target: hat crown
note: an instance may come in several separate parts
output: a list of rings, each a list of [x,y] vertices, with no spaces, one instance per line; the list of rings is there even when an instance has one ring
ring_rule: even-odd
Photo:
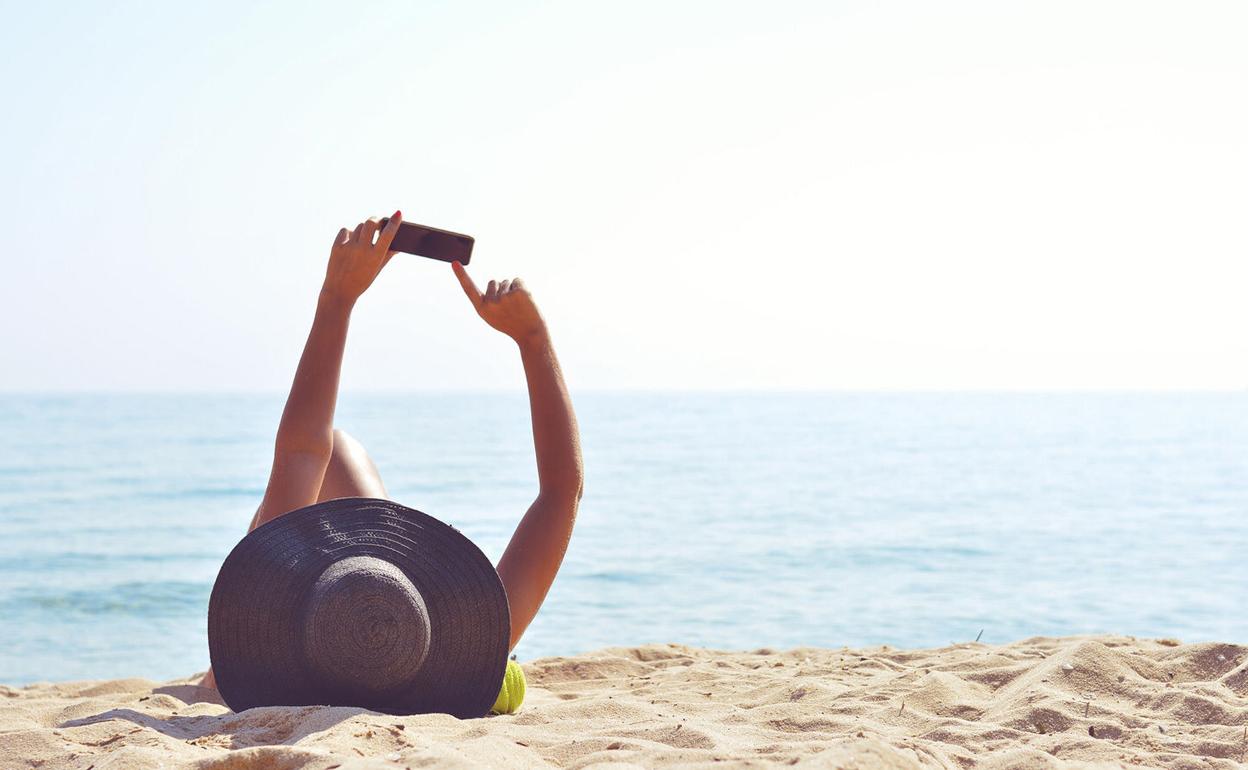
[[[370,556],[352,556],[330,564],[315,581],[307,597],[307,609],[302,631],[304,657],[310,673],[347,697],[365,699],[402,687],[417,675],[430,649],[431,625],[424,600],[407,575],[397,566],[381,558]]]

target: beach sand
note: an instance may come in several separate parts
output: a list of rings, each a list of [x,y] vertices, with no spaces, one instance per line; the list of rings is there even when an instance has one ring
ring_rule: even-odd
[[[482,767],[644,768],[649,767],[1003,768],[1102,767],[1233,768],[1248,754],[1248,646],[1100,636],[1030,639],[1003,646],[970,643],[929,650],[800,648],[784,651],[722,652],[676,645],[610,648],[572,657],[545,658],[524,663],[530,690],[520,714],[461,721],[446,715],[390,716],[354,708],[273,707],[233,714],[192,678],[161,684],[142,679],[0,687],[0,767],[138,768],[189,767],[220,770],[313,768]]]

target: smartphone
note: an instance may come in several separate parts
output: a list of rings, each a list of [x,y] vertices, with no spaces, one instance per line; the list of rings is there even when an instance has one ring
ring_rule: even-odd
[[[469,263],[475,239],[470,236],[404,221],[400,225],[399,229],[390,247],[391,251],[397,251],[448,262],[457,261],[465,265]],[[389,217],[380,219],[381,228],[385,226],[389,221]]]

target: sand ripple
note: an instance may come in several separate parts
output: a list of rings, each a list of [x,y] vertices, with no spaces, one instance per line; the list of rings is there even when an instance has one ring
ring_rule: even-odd
[[[590,768],[785,766],[841,768],[1061,768],[1094,767],[1236,768],[1248,755],[1248,646],[1105,637],[1035,638],[1003,646],[964,644],[930,650],[800,648],[786,651],[721,652],[676,645],[611,648],[573,657],[539,659],[525,664],[530,694],[518,715],[463,721],[441,714],[398,718],[352,708],[260,708],[233,715],[209,692],[182,681],[158,684],[142,679],[0,687],[0,768],[127,768],[190,767],[202,770],[259,770],[424,767],[541,767]]]

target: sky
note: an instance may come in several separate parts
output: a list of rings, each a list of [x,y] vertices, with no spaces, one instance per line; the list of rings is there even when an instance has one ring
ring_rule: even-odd
[[[331,241],[339,228],[401,207],[407,220],[467,233],[478,239],[469,270],[477,280],[522,276],[545,314],[570,385],[574,389],[1242,389],[1248,387],[1248,182],[1248,6],[1242,3],[1058,2],[557,2],[523,3],[4,3],[0,40],[0,87],[7,109],[0,126],[0,223],[6,245],[0,270],[0,391],[279,391],[287,389],[309,328]],[[399,254],[356,307],[343,368],[344,390],[513,389],[524,386],[516,347],[474,316],[446,264]]]

